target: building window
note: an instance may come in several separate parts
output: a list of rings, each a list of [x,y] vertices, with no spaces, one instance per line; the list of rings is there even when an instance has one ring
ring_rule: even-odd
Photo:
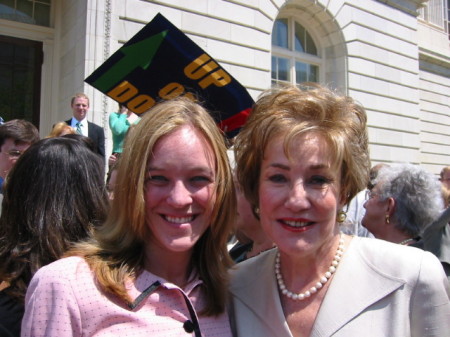
[[[420,18],[430,24],[437,26],[442,29],[448,34],[450,39],[450,0],[429,0],[425,6],[419,10],[419,18]]]
[[[50,22],[51,0],[0,0],[0,19],[15,21],[25,23],[37,25],[50,27]]]
[[[298,22],[292,18],[280,18],[275,21],[274,27],[272,33],[272,85],[284,83],[297,84],[304,82],[319,82],[319,70],[321,62],[316,44],[307,30]]]

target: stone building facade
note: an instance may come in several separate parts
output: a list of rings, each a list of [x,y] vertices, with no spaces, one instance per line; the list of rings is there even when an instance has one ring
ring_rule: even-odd
[[[28,1],[34,3],[48,3],[47,23],[42,24],[42,14],[33,12],[28,21],[15,14],[8,14],[0,7],[0,37],[38,42],[42,52],[42,65],[39,76],[38,111],[33,117],[43,135],[48,133],[52,124],[69,116],[71,112],[69,104],[70,98],[75,92],[85,92],[92,98],[89,119],[105,127],[108,144],[111,143],[107,122],[109,113],[116,110],[117,104],[83,81],[91,73],[158,13],[162,14],[214,58],[243,85],[255,100],[261,91],[280,81],[295,83],[311,80],[326,84],[357,99],[366,109],[368,114],[371,157],[373,162],[408,162],[420,164],[433,173],[438,173],[442,166],[450,165],[450,54],[448,12],[448,0],[188,0],[52,0]]]

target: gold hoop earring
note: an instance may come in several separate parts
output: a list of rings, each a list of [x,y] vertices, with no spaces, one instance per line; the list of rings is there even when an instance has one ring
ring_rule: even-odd
[[[337,215],[336,219],[338,223],[343,223],[346,219],[347,215],[345,214],[347,213],[342,210],[340,210],[337,214]]]

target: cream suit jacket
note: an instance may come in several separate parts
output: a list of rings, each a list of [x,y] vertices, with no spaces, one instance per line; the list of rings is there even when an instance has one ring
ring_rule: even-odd
[[[347,337],[424,337],[428,336],[445,337],[450,336],[450,295],[449,284],[440,263],[434,255],[416,248],[402,246],[375,239],[354,237],[346,251],[332,280],[317,316],[310,337],[326,337],[330,336]],[[236,269],[231,271],[230,300],[230,318],[235,337],[292,337],[284,316],[279,297],[274,271],[276,248],[237,265]]]

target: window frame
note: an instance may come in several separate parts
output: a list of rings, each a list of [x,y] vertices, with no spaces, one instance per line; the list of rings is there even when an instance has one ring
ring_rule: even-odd
[[[324,62],[322,49],[320,44],[315,36],[313,31],[307,28],[303,22],[294,16],[280,15],[274,22],[272,30],[272,34],[273,36],[276,20],[286,19],[288,23],[288,49],[276,45],[272,43],[271,46],[271,59],[274,57],[278,57],[288,59],[289,63],[289,81],[279,80],[272,77],[272,66],[271,69],[271,79],[272,85],[283,83],[289,83],[295,85],[299,85],[296,81],[296,68],[295,66],[296,62],[301,62],[310,65],[317,66],[318,70],[317,82],[322,82],[324,75]],[[295,23],[296,23],[302,26],[310,36],[317,50],[317,55],[313,55],[308,53],[295,51]]]
[[[53,27],[53,22],[54,0],[21,0],[24,2],[19,3],[20,0],[13,0],[13,7],[6,5],[4,6],[14,12],[11,13],[11,18],[0,17],[0,19],[5,20],[22,23],[29,24],[35,26],[51,28]],[[37,19],[38,15],[37,14],[38,11],[36,6],[40,6],[47,7],[48,10],[47,15],[48,22],[45,23],[39,22],[41,18]],[[19,10],[24,5],[31,6],[31,13],[26,13]],[[16,12],[21,14],[16,14]]]

